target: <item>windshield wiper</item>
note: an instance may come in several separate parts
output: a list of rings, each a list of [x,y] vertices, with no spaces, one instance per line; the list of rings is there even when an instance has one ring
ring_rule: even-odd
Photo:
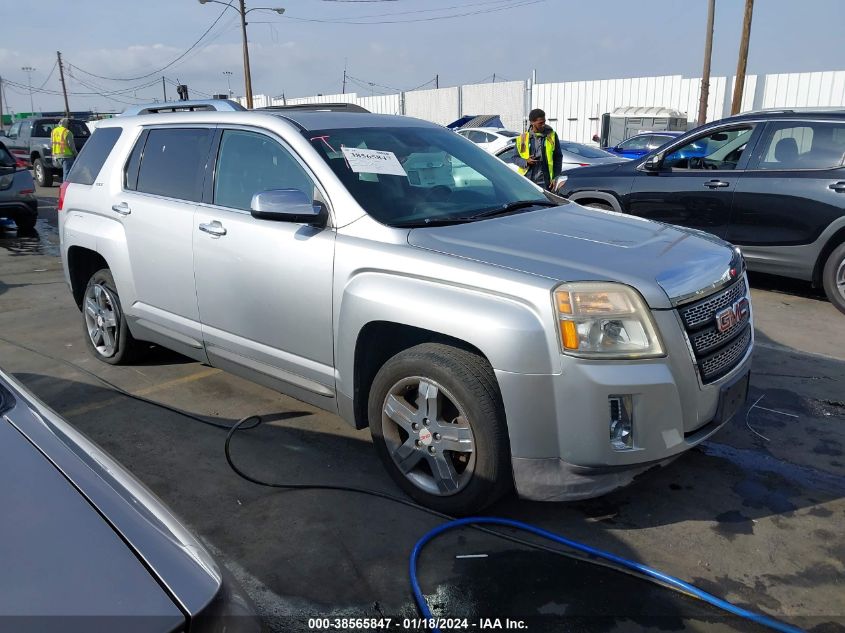
[[[547,200],[541,200],[539,201],[521,201],[509,203],[480,212],[471,216],[466,219],[476,220],[505,214],[522,209],[536,206],[547,207],[559,206],[555,203]]]
[[[558,205],[550,201],[544,200],[538,201],[521,201],[509,203],[485,210],[475,214],[467,216],[450,216],[429,218],[404,222],[393,223],[392,226],[400,228],[419,228],[457,224],[471,222],[499,215],[507,214],[520,209],[538,206],[545,207],[553,207]]]

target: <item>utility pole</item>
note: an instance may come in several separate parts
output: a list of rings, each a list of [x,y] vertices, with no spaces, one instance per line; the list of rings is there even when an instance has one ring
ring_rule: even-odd
[[[731,115],[738,114],[741,108],[746,73],[748,52],[754,0],[746,0],[739,53],[736,77],[731,109]]]
[[[166,86],[165,79],[162,75],[162,80],[163,98],[163,102],[166,103],[167,101]]]
[[[709,93],[713,35],[714,26],[715,0],[708,0],[708,13],[705,46],[704,61],[697,123],[702,126],[706,121]]]
[[[33,96],[32,89],[31,75],[36,69],[30,66],[29,66],[25,66],[20,69],[28,74],[28,82],[30,101],[30,108],[31,114],[34,114]]]
[[[347,77],[347,60],[345,57],[344,66],[343,76],[342,89],[342,94],[345,94],[346,83]]]
[[[439,89],[439,74],[436,74],[435,79],[435,85],[436,89]]]
[[[4,130],[3,107],[3,95],[2,76],[0,76],[0,130]]]
[[[60,74],[61,81],[64,100],[65,110],[65,116],[68,117],[70,116],[70,112],[69,107],[66,86],[64,76],[62,60],[60,51],[57,51],[57,62]]]
[[[253,110],[253,99],[250,66],[246,25],[247,27],[245,3],[244,0],[239,0],[241,21],[243,53],[244,73],[247,108]]]
[[[492,83],[495,83],[496,79],[496,75],[494,72],[492,78]]]

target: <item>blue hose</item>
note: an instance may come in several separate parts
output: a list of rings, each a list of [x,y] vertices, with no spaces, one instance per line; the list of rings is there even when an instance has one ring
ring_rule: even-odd
[[[426,544],[447,531],[469,525],[495,525],[504,526],[528,532],[578,551],[607,560],[646,576],[656,579],[676,590],[695,597],[724,611],[777,631],[788,633],[803,633],[802,629],[783,623],[773,618],[744,609],[710,594],[686,582],[647,566],[583,544],[534,526],[514,520],[494,517],[468,517],[447,522],[436,527],[420,538],[415,545],[410,556],[410,578],[415,601],[425,620],[434,618],[422,593],[417,576],[417,565],[420,552]],[[439,628],[433,627],[432,632],[441,633]]]

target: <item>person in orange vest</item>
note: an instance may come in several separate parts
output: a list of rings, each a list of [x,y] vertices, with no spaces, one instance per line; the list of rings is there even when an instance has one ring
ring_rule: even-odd
[[[560,174],[562,165],[562,155],[560,145],[555,132],[550,126],[546,125],[545,112],[540,109],[533,109],[529,114],[529,130],[516,138],[517,157],[515,161],[520,173],[545,189],[552,189],[556,178]]]
[[[63,117],[57,126],[52,130],[51,134],[52,154],[53,160],[61,165],[63,174],[63,180],[66,181],[76,156],[77,152],[73,134],[69,128],[70,121],[67,117]]]

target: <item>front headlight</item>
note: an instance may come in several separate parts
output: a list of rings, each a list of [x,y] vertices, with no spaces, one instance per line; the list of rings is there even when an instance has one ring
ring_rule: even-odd
[[[14,179],[14,173],[10,173],[12,174],[7,174],[0,176],[0,190],[8,189],[11,185]]]
[[[561,175],[555,180],[554,185],[554,191],[557,192],[561,191],[566,185],[568,179],[568,175]]]
[[[608,282],[575,282],[562,284],[553,291],[553,299],[558,318],[558,326],[561,348],[564,353],[580,357],[630,359],[652,358],[664,355],[663,347],[649,309],[638,292],[626,285]]]

